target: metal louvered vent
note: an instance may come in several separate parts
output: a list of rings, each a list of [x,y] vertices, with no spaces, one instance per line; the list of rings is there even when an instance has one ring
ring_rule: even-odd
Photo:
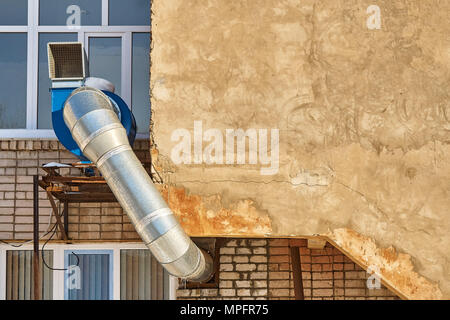
[[[49,76],[52,80],[82,80],[85,76],[85,68],[84,51],[82,43],[74,42],[59,42],[57,43],[48,43],[48,54]]]

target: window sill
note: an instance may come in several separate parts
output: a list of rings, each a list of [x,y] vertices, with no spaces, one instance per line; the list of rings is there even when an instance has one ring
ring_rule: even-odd
[[[58,140],[53,130],[49,130],[37,129],[33,130],[29,129],[0,129],[0,140],[23,140],[25,139],[30,140],[32,139],[37,140]],[[140,133],[136,135],[136,140],[144,140],[149,139],[149,133],[144,134]]]

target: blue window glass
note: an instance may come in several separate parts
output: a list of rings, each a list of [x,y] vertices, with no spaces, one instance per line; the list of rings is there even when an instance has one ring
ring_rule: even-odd
[[[109,0],[109,25],[139,25],[150,26],[150,0]]]
[[[115,85],[115,93],[120,96],[121,92],[121,76],[122,54],[122,39],[119,37],[91,37],[89,40],[89,75],[92,77],[97,77],[105,79],[111,82]]]
[[[102,19],[101,4],[101,0],[40,0],[39,9],[39,25],[72,25],[79,20],[78,24],[83,26],[92,25],[101,25]]]
[[[28,12],[27,0],[0,0],[0,25],[27,25]]]
[[[0,81],[0,129],[17,129],[26,127],[27,93],[27,33],[0,33],[0,41],[2,49],[0,52],[0,68],[1,72]]]
[[[137,125],[137,133],[149,133],[150,119],[150,97],[149,93],[150,81],[150,65],[149,61],[150,57],[150,33],[133,33],[132,58],[132,111],[135,117]]]
[[[96,251],[86,250],[79,250],[75,251],[65,251],[65,266],[67,270],[65,276],[65,300],[108,300],[112,299],[113,290],[112,281],[113,264],[112,260],[113,250],[100,250]]]
[[[51,80],[49,79],[48,68],[47,47],[47,43],[52,42],[77,42],[77,33],[39,33],[39,47],[38,88],[38,129],[52,129],[51,108],[51,96],[49,90],[51,87]]]

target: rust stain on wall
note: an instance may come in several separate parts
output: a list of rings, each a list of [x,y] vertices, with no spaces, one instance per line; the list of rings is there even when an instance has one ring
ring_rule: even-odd
[[[267,213],[256,208],[252,200],[240,200],[232,204],[227,208],[222,205],[221,195],[203,196],[192,194],[188,194],[184,188],[175,187],[166,185],[161,189],[163,196],[179,220],[185,231],[191,236],[199,236],[203,237],[212,236],[259,236],[271,233],[271,221]]]
[[[385,283],[395,291],[405,298],[410,299],[431,299],[435,300],[443,298],[443,295],[437,284],[433,283],[417,273],[414,268],[410,255],[396,252],[395,248],[391,247],[385,248],[379,248],[373,240],[358,233],[350,229],[341,228],[325,234],[331,241],[348,255],[354,259],[366,269],[370,267],[378,269],[379,275]]]

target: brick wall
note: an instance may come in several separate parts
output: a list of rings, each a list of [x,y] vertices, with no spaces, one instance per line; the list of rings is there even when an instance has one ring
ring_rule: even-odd
[[[323,250],[315,250],[307,249],[307,240],[269,239],[231,239],[226,241],[220,251],[219,279],[218,288],[198,289],[186,289],[182,283],[177,291],[178,299],[273,299],[294,299],[294,285],[290,252],[290,246],[297,247],[300,253],[303,283],[305,299],[322,300],[329,299],[344,300],[399,299],[396,295],[383,286],[379,289],[369,290],[366,285],[368,274],[337,249],[328,243]]]
[[[268,241],[259,239],[232,239],[226,241],[224,245],[220,250],[219,264],[219,283],[218,288],[212,289],[184,289],[182,283],[177,293],[178,299],[235,299],[239,297],[239,299],[267,299],[268,291]]]
[[[288,239],[271,239],[269,242],[269,255],[268,259],[269,281],[269,293],[268,298],[273,300],[278,299],[292,299],[294,296],[294,286],[290,260],[290,249]]]
[[[1,140],[0,145],[0,239],[8,241],[15,240],[25,240],[32,239],[33,191],[33,175],[43,175],[46,173],[40,168],[43,164],[51,162],[74,163],[78,160],[57,141],[53,140]],[[140,240],[130,222],[118,203],[84,203],[80,204],[69,204],[69,238],[83,240]],[[43,189],[39,188],[40,224],[39,228],[42,235],[47,230],[51,206]],[[148,159],[150,155],[148,141],[142,140],[135,143],[134,148],[137,155],[141,160]],[[59,170],[62,175],[80,175],[79,169],[72,168]]]

